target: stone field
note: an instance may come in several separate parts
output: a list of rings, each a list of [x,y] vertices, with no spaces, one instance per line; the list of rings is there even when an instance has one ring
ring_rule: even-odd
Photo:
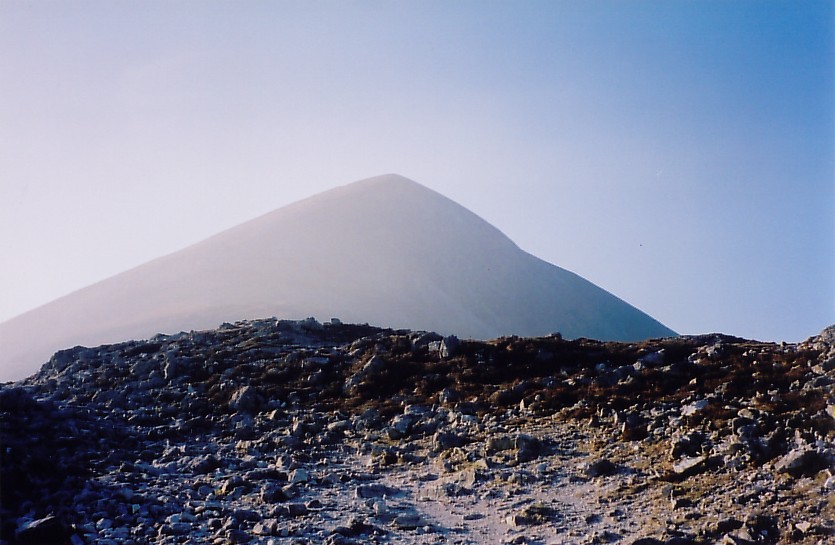
[[[799,344],[762,343],[721,335],[670,338],[634,343],[564,340],[559,336],[470,341],[433,334],[346,324],[271,319],[225,324],[219,328],[92,348],[78,347],[56,353],[33,378],[0,386],[0,543],[13,544],[402,544],[589,544],[658,545],[835,544],[835,328]]]

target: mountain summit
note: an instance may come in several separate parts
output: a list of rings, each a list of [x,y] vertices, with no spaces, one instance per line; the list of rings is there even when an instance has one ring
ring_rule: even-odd
[[[287,206],[220,233],[201,242],[82,289],[0,324],[2,380],[17,379],[32,373],[56,350],[80,344],[88,346],[186,330],[210,328],[226,321],[271,316],[286,318],[316,317],[423,330],[483,339],[506,335],[537,336],[559,331],[567,338],[586,337],[604,340],[634,340],[675,335],[671,329],[583,278],[522,251],[500,231],[457,203],[409,179],[391,173],[339,187]]]

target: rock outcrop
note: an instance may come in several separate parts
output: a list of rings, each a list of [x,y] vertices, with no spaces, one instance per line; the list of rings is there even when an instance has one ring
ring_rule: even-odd
[[[552,337],[443,342],[439,335],[350,324],[266,320],[225,324],[222,328],[91,348],[78,347],[56,353],[38,374],[20,383],[0,386],[2,486],[0,538],[4,543],[139,544],[150,543],[355,544],[363,543],[664,544],[830,543],[835,537],[835,348],[826,334],[800,344],[776,345],[716,335],[620,344]]]

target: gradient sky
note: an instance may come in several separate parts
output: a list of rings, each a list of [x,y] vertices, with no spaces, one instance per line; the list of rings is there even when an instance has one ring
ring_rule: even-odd
[[[682,333],[720,332],[766,340],[802,340],[835,321],[835,192],[833,152],[833,6],[832,2],[660,1],[601,2],[535,1],[290,2],[1,0],[0,9],[0,321],[281,206],[338,185],[387,172],[400,173],[450,197],[495,225],[525,250],[587,278]]]

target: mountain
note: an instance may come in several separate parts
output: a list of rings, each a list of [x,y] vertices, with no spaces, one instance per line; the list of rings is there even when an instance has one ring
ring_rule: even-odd
[[[586,337],[604,340],[635,340],[676,335],[671,329],[583,278],[524,252],[497,229],[453,201],[417,183],[397,175],[383,175],[339,187],[279,209],[180,250],[77,291],[0,324],[2,380],[18,379],[30,374],[56,350],[76,345],[93,345],[186,330],[210,328],[227,321],[268,316],[287,318],[315,317],[425,330],[483,339],[507,335],[537,336],[559,331],[566,338]]]

